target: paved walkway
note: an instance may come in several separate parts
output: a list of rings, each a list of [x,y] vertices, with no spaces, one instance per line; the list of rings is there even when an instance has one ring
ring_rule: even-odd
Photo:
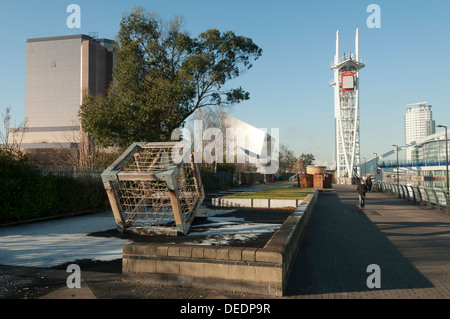
[[[358,200],[354,186],[336,186],[336,192],[321,193],[311,218],[291,276],[287,299],[306,298],[339,298],[348,299],[359,298],[410,299],[414,298],[429,299],[450,298],[450,215],[417,207],[395,197],[379,193],[368,193],[367,207],[364,213],[358,209]],[[82,289],[67,289],[66,280],[69,274],[63,270],[4,266],[0,266],[0,298],[64,298],[73,299],[86,298],[90,299],[141,298],[155,299],[164,298],[203,299],[212,298],[249,299],[266,298],[265,296],[187,288],[155,286],[121,282],[120,261],[99,272],[97,268],[82,268]],[[381,289],[368,289],[366,282],[371,273],[367,273],[367,266],[377,264],[381,270]]]
[[[367,195],[367,205],[364,212],[359,210],[355,186],[336,186],[336,193],[321,193],[311,219],[296,261],[295,270],[290,282],[289,293],[292,298],[404,298],[410,299],[415,298],[437,299],[450,298],[450,215],[440,212],[427,210],[413,205],[396,197],[385,194],[372,192]],[[369,289],[366,282],[372,271],[367,273],[367,266],[375,264],[380,267],[381,289]]]

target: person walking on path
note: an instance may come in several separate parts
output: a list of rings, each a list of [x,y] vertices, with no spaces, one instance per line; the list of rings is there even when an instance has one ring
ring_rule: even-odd
[[[368,193],[369,192],[371,192],[372,187],[373,183],[371,177],[368,177],[366,183]]]
[[[359,201],[360,209],[362,210],[365,208],[366,194],[368,190],[366,185],[363,180],[362,182],[358,185],[357,190],[359,197]]]

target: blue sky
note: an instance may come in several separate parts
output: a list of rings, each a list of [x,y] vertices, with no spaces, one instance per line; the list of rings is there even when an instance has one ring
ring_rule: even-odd
[[[360,29],[360,56],[367,64],[360,74],[361,114],[361,156],[368,159],[391,149],[391,145],[404,143],[404,115],[407,104],[426,101],[433,105],[433,115],[438,124],[450,125],[450,62],[450,2],[441,0],[420,1],[410,0],[383,1],[379,0],[303,1],[285,0],[273,1],[239,0],[217,1],[213,0],[93,1],[2,1],[0,13],[0,112],[8,106],[12,106],[12,127],[24,121],[25,69],[25,46],[27,38],[54,36],[95,32],[102,38],[115,38],[123,14],[139,4],[169,20],[176,15],[184,17],[186,30],[194,36],[210,28],[217,28],[223,31],[232,30],[237,34],[250,37],[264,50],[263,55],[249,72],[231,83],[236,86],[241,86],[251,93],[251,99],[234,107],[232,115],[257,127],[270,129],[279,127],[281,142],[290,146],[296,154],[313,153],[320,165],[334,162],[334,120],[333,89],[328,85],[334,76],[330,68],[335,52],[335,33],[339,28],[341,36],[341,52],[353,52],[356,27]],[[73,2],[81,7],[81,29],[68,29],[66,7]],[[373,3],[381,7],[381,29],[369,29],[365,22],[370,14],[366,12],[367,6]]]

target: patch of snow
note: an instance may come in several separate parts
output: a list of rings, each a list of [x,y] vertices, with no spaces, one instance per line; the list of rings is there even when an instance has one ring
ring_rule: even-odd
[[[64,263],[82,259],[88,259],[106,261],[122,258],[122,252],[123,246],[133,242],[115,238],[88,237],[89,233],[109,230],[117,227],[111,211],[99,214],[80,216],[35,223],[0,228],[0,264],[16,266],[42,267],[47,268],[59,265]]]
[[[91,233],[116,229],[116,224],[112,211],[103,213],[94,214],[5,227],[0,227],[0,265],[22,266],[47,268],[78,260],[87,259],[102,261],[108,261],[122,258],[123,246],[134,242],[133,241],[110,237],[99,237],[87,236]],[[276,231],[281,224],[251,223],[229,214],[235,210],[219,210],[207,209],[206,214],[200,215],[208,220],[205,224],[197,225],[192,225],[188,236],[197,236],[203,239],[193,242],[200,245],[225,245],[233,241],[248,241],[262,234]]]
[[[188,236],[204,236],[205,239],[194,242],[200,245],[225,245],[235,240],[244,242],[255,238],[259,235],[276,231],[280,226],[280,224],[256,223],[250,223],[245,221],[244,218],[239,218],[232,216],[222,216],[234,212],[234,210],[210,210],[208,209],[206,213],[206,218],[209,223],[193,226],[192,225]],[[209,227],[209,229],[202,231],[198,231],[195,229],[202,227],[202,228]]]

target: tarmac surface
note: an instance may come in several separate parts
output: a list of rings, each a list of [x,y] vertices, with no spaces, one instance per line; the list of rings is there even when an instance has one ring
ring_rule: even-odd
[[[335,186],[335,191],[320,194],[298,253],[287,291],[287,296],[279,299],[450,299],[450,215],[416,206],[390,195],[372,192],[368,194],[366,210],[362,211],[358,209],[358,198],[355,186]],[[65,271],[68,263],[51,268],[27,267],[0,265],[0,299],[184,299],[194,300],[221,299],[268,299],[267,296],[201,289],[148,285],[122,281],[121,274],[121,259],[103,262],[87,260],[76,260],[81,269],[81,289],[68,289],[66,281],[70,274]],[[371,265],[378,265],[381,288],[368,288],[372,272],[367,268]]]
[[[355,186],[336,186],[336,193],[324,193],[320,195],[298,254],[293,275],[290,281],[289,292],[290,298],[338,298],[351,299],[355,298],[370,299],[450,299],[450,216],[444,213],[415,206],[397,197],[381,193],[372,192],[367,194],[366,210],[361,211],[358,206],[358,200]],[[381,288],[369,289],[367,282],[374,271],[367,268],[372,265],[379,265]]]

